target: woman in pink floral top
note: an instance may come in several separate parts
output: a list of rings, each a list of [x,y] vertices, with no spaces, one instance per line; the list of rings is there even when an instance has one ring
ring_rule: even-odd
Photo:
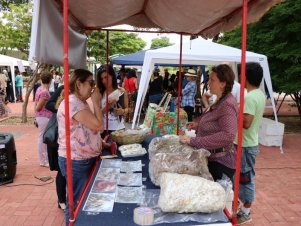
[[[74,202],[74,207],[75,209],[85,186],[96,159],[101,153],[101,137],[100,135],[103,130],[103,117],[100,103],[102,98],[99,89],[95,87],[95,82],[90,71],[83,69],[76,69],[70,79],[69,84],[69,91],[70,89],[69,100],[70,134],[72,169],[73,196]],[[59,138],[58,136],[59,151],[59,165],[63,176],[68,177],[66,165],[66,146],[65,123],[65,101],[63,100],[60,105],[57,112],[58,128]],[[65,211],[66,225],[69,225],[69,203],[67,203]],[[86,100],[91,97],[93,105],[93,113],[91,110]]]
[[[224,173],[231,179],[232,179],[235,172],[236,154],[236,150],[233,143],[237,132],[238,114],[238,109],[235,97],[231,93],[235,77],[235,76],[231,68],[227,64],[222,64],[212,68],[212,70],[208,84],[211,93],[217,96],[216,102],[211,105],[198,119],[197,121],[188,123],[187,126],[188,129],[196,129],[196,136],[195,138],[187,136],[181,137],[180,140],[182,143],[186,143],[198,149],[203,148],[208,150],[212,153],[208,159],[208,167],[215,181],[216,180],[221,179]]]
[[[35,96],[35,116],[39,131],[38,144],[38,149],[40,166],[48,166],[48,164],[47,145],[43,143],[43,135],[46,128],[49,120],[52,115],[52,112],[51,112],[45,108],[45,106],[50,97],[50,94],[48,90],[51,80],[51,74],[48,72],[43,72],[41,75],[41,80],[42,84],[37,90]]]

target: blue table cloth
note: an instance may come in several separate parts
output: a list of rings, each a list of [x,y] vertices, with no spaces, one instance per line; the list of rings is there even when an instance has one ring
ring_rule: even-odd
[[[85,198],[82,204],[78,215],[75,222],[75,226],[132,226],[136,225],[133,220],[133,215],[134,209],[139,206],[136,204],[132,204],[114,203],[113,212],[109,213],[104,212],[95,214],[96,215],[91,215],[86,212],[82,210],[90,191],[92,185],[96,175],[100,166],[100,161],[95,172],[96,172],[91,183],[88,191],[85,195]],[[142,160],[142,164],[145,164],[142,168],[142,177],[147,179],[143,181],[143,185],[148,189],[160,189],[152,183],[148,174],[148,169],[149,161],[147,153],[145,156],[139,157],[130,158],[122,159],[124,161],[129,161]],[[191,222],[186,222],[167,224],[169,223],[161,224],[155,224],[160,226],[164,225],[169,226],[173,225],[177,226],[192,225],[199,225],[201,223],[189,221]],[[151,136],[146,138],[142,144],[147,149],[150,142],[153,138],[159,136]],[[213,222],[216,223],[224,223],[222,222]]]

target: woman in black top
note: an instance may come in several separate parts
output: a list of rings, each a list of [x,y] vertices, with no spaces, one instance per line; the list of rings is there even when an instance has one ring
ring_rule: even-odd
[[[149,96],[149,103],[152,103],[159,104],[163,96],[163,80],[161,76],[160,77],[158,72],[154,72],[153,74],[154,78],[153,81],[150,82],[148,94]]]
[[[56,182],[56,188],[58,199],[58,207],[64,210],[66,207],[66,181],[65,177],[61,174],[60,168],[58,164],[58,143],[54,144],[56,145],[51,145],[47,144],[47,150],[48,154],[49,166],[51,171],[57,171]],[[48,101],[45,106],[45,108],[55,114],[57,113],[57,102],[60,97],[61,99],[61,93],[62,93],[64,89],[64,85],[63,85],[56,89],[56,90],[53,95],[52,95]]]

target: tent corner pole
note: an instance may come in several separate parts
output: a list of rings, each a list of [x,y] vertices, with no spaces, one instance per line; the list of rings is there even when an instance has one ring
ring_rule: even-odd
[[[68,50],[69,46],[68,27],[68,0],[64,0],[63,5],[63,34],[64,52],[63,56],[64,64],[64,79],[65,113],[65,124],[66,144],[66,148],[67,170],[67,175],[69,175],[67,179],[69,210],[70,217],[69,221],[69,225],[71,225],[72,226],[75,220],[74,213],[74,207],[72,177],[72,164],[71,160],[70,139],[70,126],[69,103],[69,67]]]
[[[107,136],[109,134],[108,125],[108,110],[109,112],[108,97],[109,93],[108,88],[108,80],[109,72],[108,74],[109,68],[109,52],[108,54],[109,50],[109,32],[107,29],[106,34],[106,123],[105,121],[106,125],[106,132]],[[101,83],[102,81],[100,77]]]
[[[237,221],[238,196],[239,192],[240,172],[241,165],[242,145],[243,118],[244,104],[244,89],[242,88],[240,90],[240,102],[239,111],[238,132],[237,152],[236,165],[236,172],[235,176],[234,193],[234,197],[232,211],[232,219],[231,219],[233,224],[236,225]],[[243,3],[242,8],[242,41],[241,62],[241,87],[246,87],[245,86],[245,82],[246,60],[246,50],[247,28],[247,18],[248,4],[248,0],[242,0]]]
[[[177,103],[178,101],[177,106],[177,135],[179,135],[180,116],[180,106],[181,102],[180,100],[181,94],[182,78],[182,45],[183,39],[183,35],[181,32],[180,37],[180,54],[179,65],[179,69],[178,86],[178,98]]]

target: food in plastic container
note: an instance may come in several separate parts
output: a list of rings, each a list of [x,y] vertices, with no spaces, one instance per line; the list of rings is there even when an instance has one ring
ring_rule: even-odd
[[[138,207],[134,209],[134,222],[139,225],[152,225],[154,221],[154,210],[150,208],[146,207]]]
[[[115,192],[117,184],[116,185],[116,181],[102,180],[96,180],[93,185],[92,192],[95,193],[104,193],[102,192],[107,193],[105,192],[111,193]]]
[[[142,171],[142,164],[141,160],[136,160],[138,161],[122,161],[121,167],[120,170],[122,172],[133,172]]]
[[[119,147],[119,151],[121,152],[133,149],[138,149],[142,148],[142,145],[140,144],[130,144],[126,145],[123,145]]]
[[[127,186],[142,186],[142,173],[122,173],[120,174],[120,178],[118,184],[118,185]]]
[[[194,130],[187,130],[186,128],[185,133],[185,135],[188,136],[192,137],[196,137],[196,131]]]
[[[121,152],[122,157],[133,157],[142,156],[146,154],[147,152],[145,148],[142,148],[141,144],[130,144],[128,145],[123,145],[119,147],[119,151]]]
[[[93,212],[97,213],[102,212],[112,212],[113,210],[115,195],[115,193],[90,193],[84,206],[83,211]]]

